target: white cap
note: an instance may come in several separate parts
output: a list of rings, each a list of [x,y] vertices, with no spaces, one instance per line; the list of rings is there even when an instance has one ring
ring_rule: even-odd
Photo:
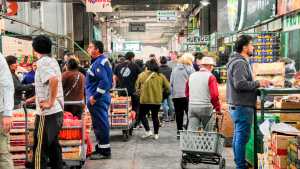
[[[214,58],[210,57],[206,57],[208,56],[202,58],[200,63],[203,65],[214,65],[215,67],[216,63],[215,61]]]

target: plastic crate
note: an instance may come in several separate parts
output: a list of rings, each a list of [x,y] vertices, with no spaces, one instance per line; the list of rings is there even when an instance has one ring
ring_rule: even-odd
[[[214,132],[191,131],[190,131],[180,131],[180,146],[182,151],[190,152],[209,153],[213,153],[217,154],[221,156],[224,148],[225,139],[221,134]]]

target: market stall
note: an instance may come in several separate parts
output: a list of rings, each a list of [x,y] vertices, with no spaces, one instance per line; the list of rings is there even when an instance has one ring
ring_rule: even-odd
[[[89,134],[91,130],[91,118],[88,112],[83,113],[81,119],[76,118],[78,117],[73,116],[71,112],[64,112],[64,121],[63,126],[59,134],[60,145],[62,146],[62,152],[63,160],[66,166],[66,167],[81,168],[85,161],[87,156],[92,153],[92,144],[90,139]],[[12,122],[12,128],[10,132],[10,141],[11,151],[13,158],[15,168],[25,168],[25,166],[29,167],[32,161],[33,151],[32,153],[34,125],[36,110],[26,109],[25,105],[23,109],[14,110]],[[70,103],[74,105],[74,102]]]

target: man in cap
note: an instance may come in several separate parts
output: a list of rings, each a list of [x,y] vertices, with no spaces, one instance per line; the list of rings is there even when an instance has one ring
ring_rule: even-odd
[[[221,107],[220,107],[218,87],[217,81],[215,76],[211,73],[215,65],[215,60],[211,57],[203,57],[200,63],[201,67],[199,71],[192,74],[190,76],[186,86],[186,94],[189,99],[189,119],[188,130],[196,131],[201,125],[205,128],[211,117],[214,109],[218,114],[222,114],[220,112]]]

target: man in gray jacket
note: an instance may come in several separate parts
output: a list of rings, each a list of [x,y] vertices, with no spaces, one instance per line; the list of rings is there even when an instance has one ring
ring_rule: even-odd
[[[12,169],[14,168],[12,158],[9,149],[9,132],[11,124],[11,120],[12,112],[14,105],[14,86],[12,77],[9,68],[3,55],[1,53],[0,56],[0,68],[1,66],[0,73],[0,169]]]
[[[235,45],[235,49],[236,53],[232,56],[227,65],[227,74],[228,78],[227,85],[227,98],[232,119],[234,123],[234,132],[233,141],[232,145],[234,154],[234,158],[236,165],[236,169],[246,169],[245,152],[245,148],[249,138],[252,121],[255,110],[257,95],[257,88],[262,87],[267,87],[271,84],[268,80],[254,81],[252,69],[250,64],[248,60],[252,53],[254,49],[252,42],[252,37],[247,35],[243,35],[238,38]]]

